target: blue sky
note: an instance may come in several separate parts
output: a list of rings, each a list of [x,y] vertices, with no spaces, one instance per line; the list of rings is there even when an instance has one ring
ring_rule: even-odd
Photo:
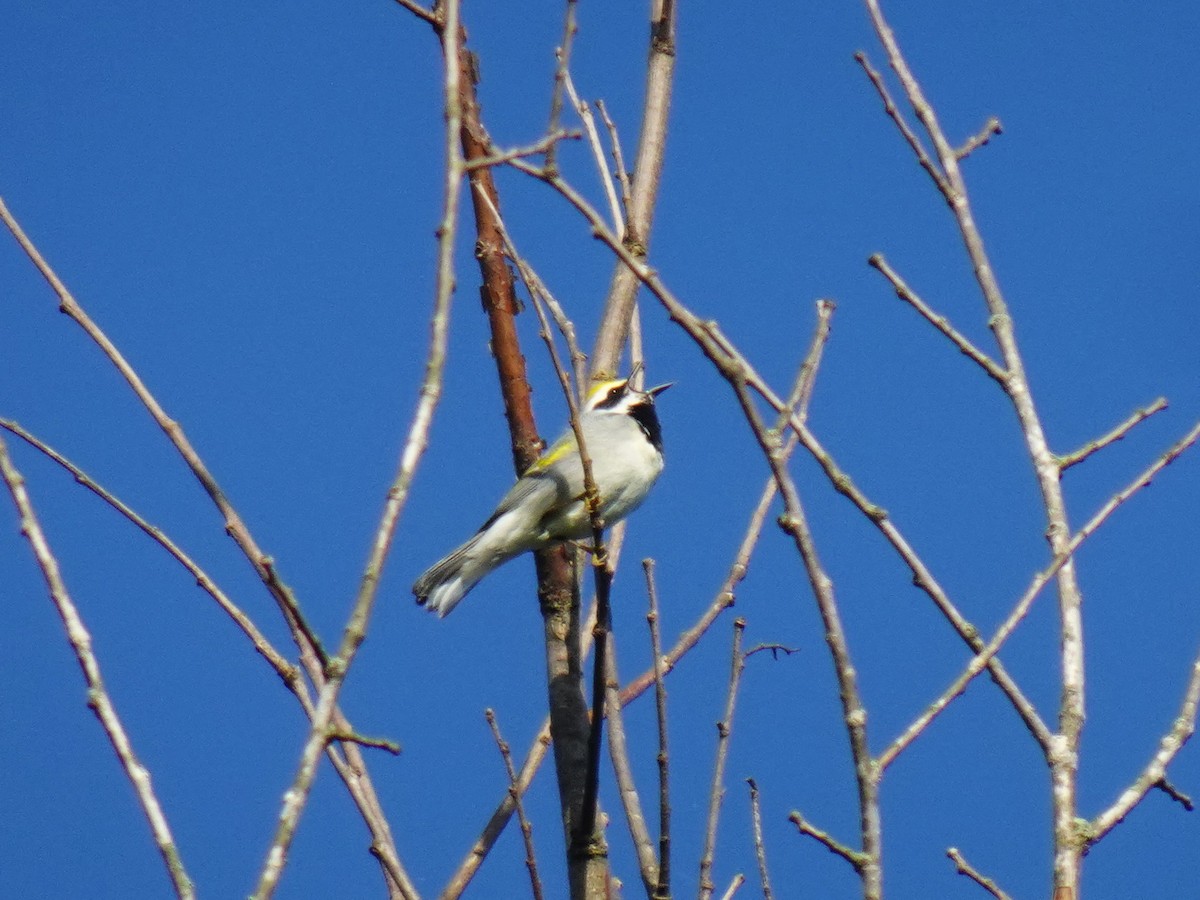
[[[330,644],[344,622],[416,397],[427,339],[440,189],[439,51],[430,30],[391,3],[66,3],[10,8],[0,35],[0,193],[54,267],[187,432]],[[812,411],[812,427],[865,492],[889,510],[967,615],[990,631],[1047,556],[1034,481],[1009,406],[992,384],[893,296],[865,259],[878,251],[963,331],[990,349],[986,318],[950,216],[886,118],[851,54],[862,48],[883,68],[862,7],[849,3],[758,9],[719,4],[682,10],[676,95],[651,262],[697,314],[716,319],[778,389],[787,386],[808,342],[817,296],[839,304]],[[885,9],[950,137],[961,141],[996,114],[1005,133],[964,163],[977,216],[1013,314],[1037,401],[1056,451],[1072,450],[1162,394],[1172,406],[1065,479],[1076,526],[1200,417],[1198,71],[1193,62],[1200,12],[1193,4],[918,2]],[[408,592],[415,575],[476,528],[513,478],[468,234],[460,242],[446,392],[343,706],[362,730],[401,741],[404,755],[368,757],[404,859],[424,893],[435,895],[504,791],[503,771],[482,715],[491,706],[513,747],[527,747],[544,714],[543,669],[531,564],[518,560],[491,577],[444,623],[421,613]],[[94,640],[111,694],[157,787],[202,897],[239,897],[251,890],[306,729],[294,702],[217,609],[160,550],[38,454],[9,441]],[[30,897],[167,897],[169,886],[127,784],[86,704],[81,678],[11,512],[0,512],[1,653],[6,679],[0,698],[0,894]],[[743,777],[760,783],[773,876],[781,896],[852,897],[852,872],[785,822],[792,808],[849,842],[855,831],[854,790],[831,670],[803,573],[783,536],[769,528],[736,604],[750,644],[772,640],[802,649],[788,659],[750,661],[735,725],[716,881],[754,872]],[[1094,816],[1133,778],[1174,716],[1200,634],[1196,555],[1200,461],[1185,456],[1081,550],[1090,686],[1080,810]],[[186,547],[281,646],[291,646],[270,602],[186,468],[9,239],[0,241],[0,411],[49,441]],[[886,883],[890,897],[980,897],[942,856],[952,844],[1016,897],[1045,896],[1049,882],[1048,780],[1038,752],[992,684],[980,680],[892,770],[883,785]],[[614,604],[622,673],[640,672],[649,660],[638,559],[657,559],[666,635],[685,629],[717,590],[766,475],[730,393],[653,301],[643,303],[650,380],[679,382],[660,402],[669,462],[659,487],[633,519]],[[800,457],[793,463],[847,622],[877,751],[965,664],[965,653],[870,526]],[[467,4],[465,18],[482,63],[485,122],[501,146],[532,142],[544,129],[561,13],[556,3]],[[691,894],[728,657],[728,617],[671,678],[678,890]],[[503,211],[520,246],[590,339],[612,260],[548,188],[500,171]],[[1179,896],[1200,851],[1198,820],[1156,793],[1086,859],[1087,897]],[[329,770],[321,772],[280,896],[379,896],[364,828]],[[606,100],[630,149],[636,135],[646,28],[642,8],[582,4],[573,71],[582,96]],[[1056,615],[1047,595],[1003,654],[1049,721],[1057,704]],[[550,897],[563,895],[553,774],[543,771],[529,798]],[[531,314],[520,323],[543,434],[556,434],[566,414]],[[481,871],[473,897],[511,896],[526,886],[515,828]],[[644,796],[654,795],[653,709],[643,700],[627,712]],[[565,174],[599,200],[589,155],[580,145],[562,151]],[[1187,747],[1171,771],[1182,791],[1200,792],[1200,755]],[[614,861],[633,897],[637,880],[626,837],[613,826]]]

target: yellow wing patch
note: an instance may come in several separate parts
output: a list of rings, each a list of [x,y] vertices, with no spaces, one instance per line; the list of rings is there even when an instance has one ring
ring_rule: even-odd
[[[555,462],[574,451],[575,443],[573,433],[559,440],[528,468],[527,474],[544,471]]]

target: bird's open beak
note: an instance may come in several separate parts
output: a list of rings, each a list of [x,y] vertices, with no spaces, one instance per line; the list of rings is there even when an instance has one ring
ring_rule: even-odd
[[[669,382],[667,383],[661,384],[645,391],[645,393],[653,397],[655,397],[662,392],[673,386],[675,382]]]

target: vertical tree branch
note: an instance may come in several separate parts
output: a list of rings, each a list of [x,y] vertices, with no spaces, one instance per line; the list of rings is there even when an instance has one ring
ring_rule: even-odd
[[[659,807],[660,811],[659,834],[659,875],[653,895],[654,900],[668,900],[671,895],[671,839],[670,764],[666,694],[664,680],[657,589],[654,577],[654,559],[644,559],[643,564],[646,579],[649,604],[647,619],[650,633],[655,690],[658,740]]]
[[[960,165],[960,156],[944,134],[933,109],[925,97],[880,9],[879,0],[865,0],[875,31],[915,113],[932,142],[942,175],[934,178],[955,219],[989,315],[989,323],[1001,353],[1007,376],[1003,384],[1017,415],[1044,504],[1047,523],[1046,536],[1054,556],[1064,556],[1071,532],[1061,485],[1062,468],[1059,459],[1051,452],[1031,393],[1010,314],[974,217]],[[1085,718],[1085,681],[1084,640],[1081,609],[1082,597],[1073,560],[1068,559],[1057,576],[1060,616],[1061,690],[1057,732],[1048,755],[1051,771],[1055,848],[1054,883],[1057,894],[1068,900],[1078,896],[1082,846],[1076,835],[1079,744]]]
[[[676,47],[676,0],[652,0],[651,34],[642,125],[634,166],[631,198],[622,241],[631,254],[640,259],[646,258],[650,232],[665,155],[666,135],[673,84]],[[592,356],[592,378],[602,379],[617,373],[639,284],[638,277],[619,260],[614,270]]]
[[[762,824],[759,793],[757,785],[753,778],[747,778],[751,803],[753,840],[758,865],[764,900],[773,900],[774,895],[771,886],[768,870]]]
[[[452,68],[463,73],[453,86],[461,114],[455,139],[461,141],[462,153],[469,176],[477,239],[476,254],[482,277],[481,296],[491,332],[491,347],[497,367],[501,394],[509,427],[514,468],[519,476],[536,461],[543,447],[533,416],[530,391],[514,318],[519,310],[510,269],[506,262],[499,198],[490,167],[470,165],[489,157],[490,143],[482,123],[476,88],[478,62],[459,40],[459,22],[445,15],[433,28],[442,40],[448,78]],[[559,546],[535,553],[540,606],[543,618],[551,730],[564,829],[568,845],[581,815],[587,765],[588,715],[582,692],[582,667],[579,651],[579,612],[571,561],[565,549]],[[607,880],[606,855],[569,861],[573,897],[583,896],[586,884]],[[448,34],[453,27],[456,32],[452,40]]]
[[[704,843],[700,861],[699,878],[699,900],[710,900],[715,888],[712,878],[717,833],[721,806],[724,796],[724,774],[739,684],[745,661],[741,648],[745,624],[744,619],[738,618],[734,623],[730,673],[724,712],[721,720],[717,722],[718,741],[712,782],[709,794]]]

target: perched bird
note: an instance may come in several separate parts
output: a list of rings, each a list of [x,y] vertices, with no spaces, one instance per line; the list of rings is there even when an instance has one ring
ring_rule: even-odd
[[[591,534],[591,521],[584,502],[585,484],[582,464],[574,430],[570,428],[523,474],[472,539],[429,568],[412,586],[417,602],[444,618],[482,578],[500,565],[527,551],[540,549],[558,542],[583,539]],[[601,382],[592,388],[578,417],[600,500],[600,515],[606,526],[618,522],[641,504],[664,467],[660,425],[653,401],[670,383],[642,391],[633,387],[628,379]]]

